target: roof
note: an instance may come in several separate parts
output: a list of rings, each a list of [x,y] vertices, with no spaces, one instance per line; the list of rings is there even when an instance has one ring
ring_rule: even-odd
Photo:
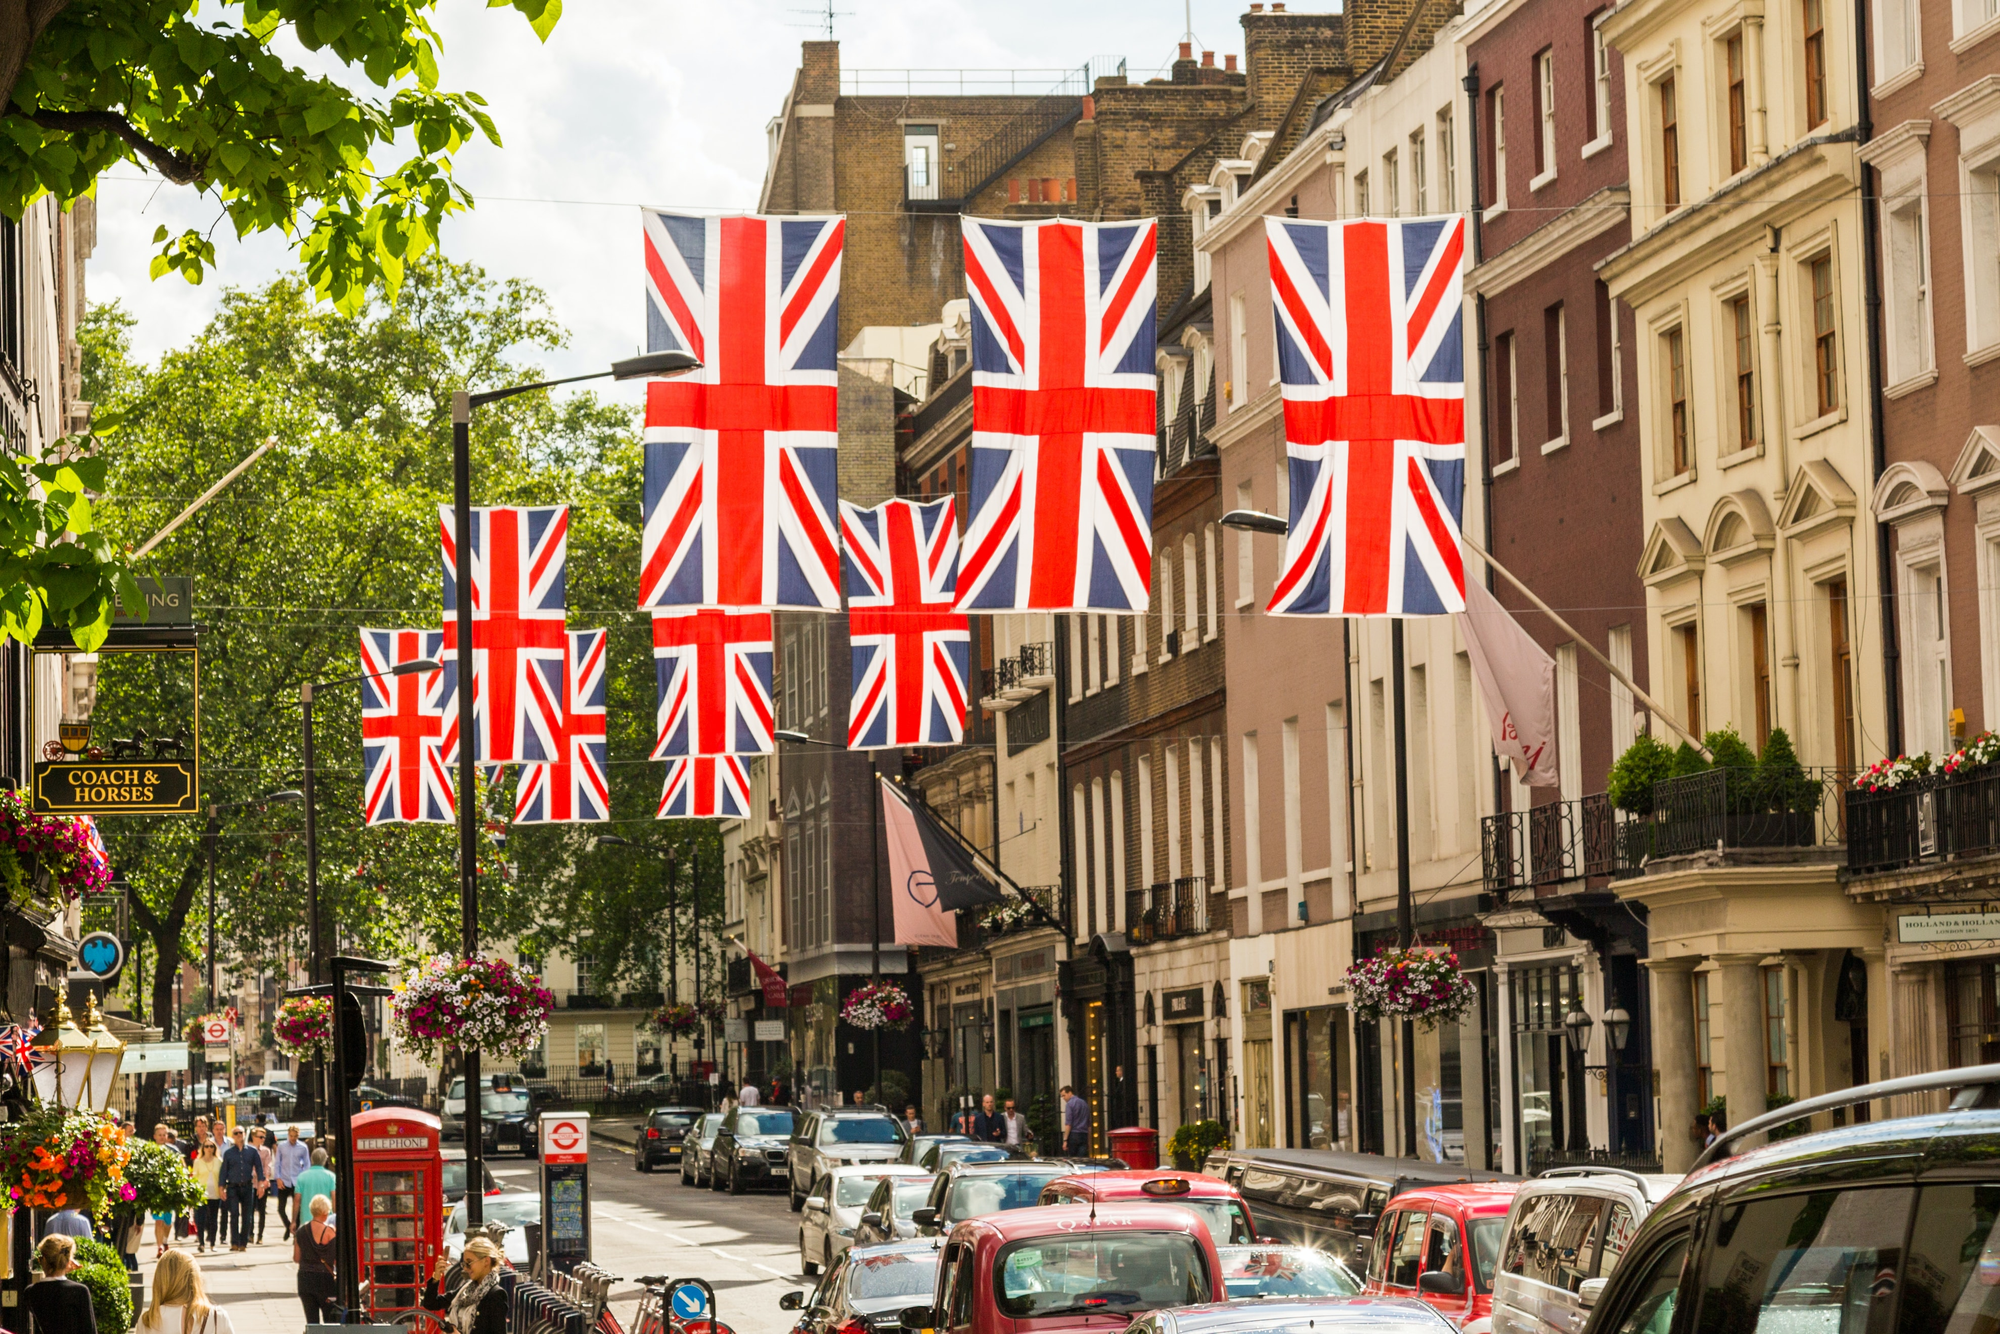
[[[1068,1172],[1050,1183],[1079,1189],[1099,1199],[1158,1198],[1167,1204],[1176,1199],[1199,1198],[1239,1198],[1238,1190],[1226,1182],[1205,1174],[1174,1169],[1155,1170],[1128,1169],[1081,1173]],[[1178,1195],[1150,1197],[1142,1190],[1145,1183],[1163,1179],[1181,1180],[1189,1183],[1188,1189]]]
[[[1315,1298],[1306,1300],[1245,1299],[1180,1308],[1171,1313],[1176,1331],[1246,1328],[1269,1329],[1309,1323],[1315,1331],[1346,1326],[1397,1326],[1418,1329],[1450,1328],[1450,1324],[1429,1305],[1416,1299],[1356,1296]]]
[[[706,1114],[708,1109],[694,1105],[677,1104],[656,1106],[650,1109],[648,1115],[656,1115],[664,1113],[684,1113]]]
[[[1076,1235],[1090,1231],[1137,1230],[1189,1233],[1207,1238],[1207,1226],[1193,1213],[1176,1205],[1120,1202],[1115,1206],[1067,1205],[1005,1211],[959,1222],[954,1227],[954,1233],[964,1229],[995,1234],[1002,1243],[1051,1235]]]
[[[1783,1140],[1717,1162],[1686,1177],[1682,1189],[1727,1186],[1749,1179],[1791,1172],[1808,1165],[1818,1180],[1840,1180],[1842,1164],[1852,1165],[1854,1178],[1890,1176],[1902,1178],[1989,1162],[1995,1137],[2000,1135],[2000,1111],[1973,1109],[1857,1124]]]
[[[1641,1193],[1648,1202],[1657,1202],[1671,1192],[1684,1178],[1679,1174],[1643,1174],[1618,1171],[1585,1171],[1574,1169],[1565,1169],[1557,1173],[1545,1173],[1521,1185],[1524,1189],[1530,1187],[1540,1193],[1564,1193],[1564,1187],[1584,1192],[1612,1186]]]
[[[1262,1149],[1228,1154],[1230,1165],[1258,1165],[1387,1182],[1450,1184],[1455,1182],[1520,1181],[1518,1176],[1442,1163],[1429,1163],[1411,1159],[1387,1159],[1380,1156],[1311,1149]]]
[[[1423,1185],[1410,1188],[1398,1193],[1390,1202],[1390,1208],[1403,1201],[1415,1201],[1456,1206],[1471,1215],[1505,1214],[1519,1190],[1527,1183],[1510,1181],[1506,1182],[1471,1182]]]
[[[1054,1163],[1032,1158],[1011,1158],[1002,1160],[956,1161],[944,1166],[943,1173],[954,1175],[992,1176],[1026,1173],[1045,1172],[1053,1179],[1067,1174],[1070,1170],[1067,1164]]]

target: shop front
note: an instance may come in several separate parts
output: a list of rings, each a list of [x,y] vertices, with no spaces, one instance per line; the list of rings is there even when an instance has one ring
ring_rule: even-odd
[[[1054,1114],[1058,1085],[1055,932],[1039,933],[1040,941],[1028,948],[992,955],[996,1043],[996,1086],[1011,1095],[1031,1121]]]
[[[1080,956],[1058,963],[1057,988],[1070,1047],[1073,1082],[1088,1105],[1091,1119],[1091,1153],[1106,1153],[1108,1129],[1136,1123],[1138,1115],[1135,1081],[1126,1074],[1136,1068],[1136,1016],[1134,1006],[1133,957],[1127,948],[1112,949],[1101,936]]]

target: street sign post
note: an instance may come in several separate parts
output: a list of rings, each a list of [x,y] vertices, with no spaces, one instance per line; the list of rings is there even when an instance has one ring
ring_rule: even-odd
[[[540,1177],[543,1251],[547,1271],[568,1270],[592,1257],[589,1194],[589,1114],[582,1112],[543,1112],[539,1120]]]

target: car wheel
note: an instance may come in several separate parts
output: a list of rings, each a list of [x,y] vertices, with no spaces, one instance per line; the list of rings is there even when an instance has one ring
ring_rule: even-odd
[[[801,1212],[803,1205],[803,1199],[793,1194],[788,1180],[787,1188],[788,1206],[792,1212]]]
[[[635,1167],[639,1172],[650,1174],[653,1169],[648,1157],[641,1151],[635,1155]]]
[[[719,1164],[711,1163],[706,1184],[711,1191],[719,1191],[723,1189],[722,1176],[722,1170]]]
[[[732,1167],[727,1185],[727,1192],[732,1195],[742,1195],[745,1189],[736,1168]]]

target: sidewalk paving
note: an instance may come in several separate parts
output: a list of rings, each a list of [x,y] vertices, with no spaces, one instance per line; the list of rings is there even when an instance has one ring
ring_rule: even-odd
[[[235,1254],[225,1249],[195,1256],[195,1240],[176,1241],[173,1246],[195,1259],[201,1270],[210,1296],[218,1308],[227,1312],[238,1334],[255,1334],[302,1329],[305,1321],[296,1286],[296,1271],[290,1243],[281,1240],[284,1232],[273,1207],[262,1245],[252,1243],[247,1251]],[[150,1234],[140,1253],[141,1272],[149,1300],[155,1259]]]

